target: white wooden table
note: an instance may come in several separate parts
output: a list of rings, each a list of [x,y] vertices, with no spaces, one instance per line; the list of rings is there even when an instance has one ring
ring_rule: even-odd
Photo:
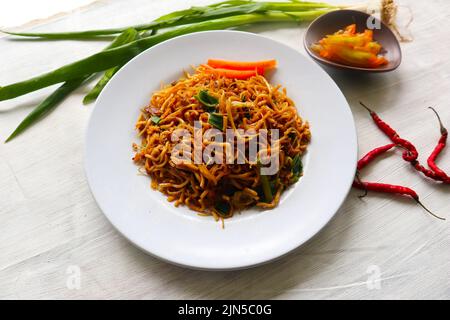
[[[114,230],[98,208],[89,190],[83,170],[84,139],[86,126],[92,107],[80,104],[85,88],[72,95],[57,109],[33,128],[10,143],[0,145],[0,298],[138,298],[173,298],[186,299],[209,298],[280,298],[299,299],[334,298],[369,299],[398,298],[450,298],[450,238],[449,223],[433,219],[409,199],[373,194],[362,200],[357,199],[358,191],[352,191],[334,219],[307,244],[280,260],[257,268],[232,272],[207,272],[184,269],[167,264],[149,256],[134,247]],[[327,70],[341,88],[353,110],[358,131],[360,154],[388,142],[357,103],[362,100],[369,104],[404,135],[416,144],[424,158],[434,147],[439,135],[436,117],[426,108],[433,105],[438,109],[444,122],[450,127],[450,70],[448,28],[450,17],[450,2],[446,0],[422,1],[402,1],[411,7],[415,18],[411,27],[414,42],[402,45],[404,60],[398,71],[377,75],[356,75]],[[20,41],[0,36],[0,83],[4,85],[47,71],[97,51],[106,44],[100,42],[52,41]],[[191,1],[103,0],[68,14],[27,26],[27,30],[63,30],[127,25],[147,21],[167,12],[193,4],[203,4],[209,1]],[[429,208],[450,219],[450,189],[419,177],[399,156],[390,156],[365,171],[366,179],[402,184],[415,188]],[[4,140],[26,114],[54,88],[49,88],[14,100],[0,103],[0,139]],[[301,41],[305,26],[284,25],[246,28],[283,42],[303,52]],[[446,150],[440,159],[440,165],[450,171],[450,151]]]

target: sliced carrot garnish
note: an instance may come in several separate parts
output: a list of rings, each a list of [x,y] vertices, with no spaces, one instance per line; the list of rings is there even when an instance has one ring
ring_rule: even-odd
[[[352,35],[354,35],[356,32],[356,24],[351,24],[346,27],[344,32],[347,34]]]
[[[253,70],[236,70],[220,68],[213,68],[209,66],[205,65],[204,65],[206,68],[206,72],[212,73],[228,78],[238,79],[242,80],[247,79],[253,76],[259,75],[263,75],[264,73],[264,69],[262,68],[256,68]]]
[[[364,34],[367,38],[369,42],[372,41],[373,41],[373,30],[367,29],[364,32]]]
[[[277,63],[275,59],[269,60],[248,62],[242,61],[234,61],[215,59],[209,59],[208,64],[210,67],[217,68],[237,70],[254,70],[258,68],[268,69],[275,68]]]
[[[345,64],[359,67],[374,68],[384,65],[388,63],[387,59],[381,55],[379,55],[382,49],[381,45],[373,39],[373,30],[366,29],[364,32],[356,33],[356,24],[351,24],[343,30],[340,30],[331,35],[327,35],[311,46],[311,49],[322,57],[326,59]]]

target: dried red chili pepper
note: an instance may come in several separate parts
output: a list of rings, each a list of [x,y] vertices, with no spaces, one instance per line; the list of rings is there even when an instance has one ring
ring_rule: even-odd
[[[432,171],[433,171],[441,178],[445,181],[450,182],[450,177],[441,169],[435,163],[436,159],[442,151],[446,146],[448,135],[448,131],[444,126],[439,115],[435,109],[431,107],[429,107],[435,114],[437,117],[440,126],[440,130],[441,136],[439,140],[437,145],[427,160],[428,165]]]
[[[380,155],[390,150],[391,149],[397,145],[393,143],[380,147],[376,148],[370,151],[358,161],[357,168],[358,171],[362,170],[365,167],[376,158]]]
[[[417,160],[418,156],[418,152],[414,145],[411,142],[400,137],[394,129],[393,129],[379,117],[376,113],[361,102],[359,103],[368,110],[376,125],[395,143],[405,149],[402,155],[403,159],[411,164],[417,171],[434,180],[449,184],[450,182],[450,178],[444,172],[444,176],[442,171],[436,166],[434,167],[441,171],[439,171],[428,169],[421,165],[419,161]],[[438,145],[436,152],[431,155],[436,157],[442,150],[443,146],[440,144],[446,140],[445,135],[443,134]],[[443,126],[441,128],[441,132],[445,133],[445,130],[442,130]],[[435,158],[431,157],[432,163]]]
[[[418,152],[414,145],[410,142],[400,137],[398,133],[378,116],[378,114],[364,104],[365,103],[359,102],[370,114],[374,122],[383,133],[394,143],[404,148],[405,150],[402,155],[402,156],[405,161],[412,162],[418,158]]]
[[[371,151],[358,161],[357,172],[353,183],[353,187],[361,189],[366,192],[362,197],[366,195],[368,191],[373,191],[410,196],[425,210],[430,214],[439,219],[444,220],[446,219],[436,215],[428,209],[420,202],[418,194],[413,190],[407,187],[396,185],[361,181],[358,172],[377,157],[397,145],[405,149],[402,155],[404,160],[411,163],[416,170],[435,180],[450,183],[450,179],[442,170],[438,168],[434,161],[446,145],[448,134],[447,130],[444,128],[437,112],[433,109],[438,117],[441,129],[441,139],[433,152],[428,159],[428,163],[431,169],[428,169],[422,166],[417,159],[418,157],[418,151],[411,142],[400,137],[397,132],[379,117],[376,113],[361,102],[359,103],[368,110],[373,120],[380,130],[388,136],[393,143],[375,149]]]
[[[370,151],[358,161],[357,166],[357,170],[355,178],[356,178],[359,183],[361,181],[359,177],[359,171],[366,167],[366,166],[379,156],[384,153],[391,149],[391,148],[395,146],[395,144],[389,144],[384,146],[376,148]],[[359,196],[359,198],[362,198],[366,196],[368,192],[366,189],[364,194]]]
[[[436,181],[439,181],[445,183],[450,183],[450,180],[448,180],[438,174],[432,170],[430,169],[425,168],[419,161],[415,160],[411,162],[412,166],[418,171],[424,174],[425,176],[430,178]]]
[[[389,184],[378,183],[370,182],[364,182],[358,179],[353,182],[353,187],[363,190],[368,191],[373,191],[385,193],[395,194],[408,196],[415,200],[417,204],[418,204],[431,215],[441,220],[445,220],[445,218],[440,217],[435,214],[428,209],[420,202],[418,194],[413,190],[407,187]]]

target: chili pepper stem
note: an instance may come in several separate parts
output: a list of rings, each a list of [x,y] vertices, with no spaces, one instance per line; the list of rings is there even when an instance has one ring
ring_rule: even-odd
[[[357,198],[362,199],[368,195],[368,190],[366,189],[364,189],[364,194],[360,195],[357,196],[359,197]]]
[[[433,107],[429,107],[429,109],[431,109],[435,114],[436,115],[439,122],[441,135],[445,135],[449,133],[448,132],[446,128],[444,126],[441,119],[439,114],[438,113]]]
[[[375,112],[363,103],[364,102],[359,101],[360,105],[365,108],[368,112],[372,114],[373,113]]]
[[[446,220],[446,219],[437,215],[432,212],[420,202],[418,198],[414,198],[414,199],[418,205],[420,205],[423,209],[434,217],[441,220]]]
[[[415,202],[421,206],[425,211],[436,218],[441,220],[445,220],[445,218],[438,216],[432,212],[427,208],[420,202],[418,194],[413,190],[407,187],[389,184],[380,183],[372,182],[363,182],[356,176],[353,183],[353,187],[363,190],[368,190],[373,191],[390,194],[394,194],[407,196],[415,200]]]
[[[359,174],[359,173],[357,170],[355,177],[356,181],[362,186],[364,186],[364,185],[361,180]],[[360,195],[358,195],[358,198],[361,199],[368,195],[368,189],[364,187],[364,194]]]

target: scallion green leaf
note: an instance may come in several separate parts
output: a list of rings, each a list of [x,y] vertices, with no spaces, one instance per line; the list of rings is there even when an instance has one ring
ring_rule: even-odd
[[[209,116],[208,123],[209,123],[214,127],[222,131],[223,131],[223,117],[221,114],[215,113],[210,113]]]
[[[8,142],[31,126],[39,120],[48,114],[57,107],[59,103],[63,101],[69,94],[79,87],[82,83],[88,79],[87,77],[75,80],[67,81],[33,109],[22,121],[9,137],[7,138],[5,142]]]
[[[227,216],[229,213],[231,209],[231,207],[229,203],[224,201],[221,201],[217,203],[216,204],[214,207],[219,214],[223,216]]]
[[[273,193],[271,184],[268,176],[266,175],[262,175],[261,172],[261,163],[259,159],[257,161],[257,165],[259,169],[261,185],[262,190],[264,197],[265,202],[269,203],[272,202],[273,198]]]
[[[11,99],[40,89],[58,83],[77,78],[105,70],[125,63],[138,54],[147,49],[161,42],[174,37],[195,32],[210,30],[217,30],[260,22],[270,22],[299,21],[310,20],[330,10],[315,10],[311,11],[296,12],[287,14],[284,12],[274,12],[243,14],[205,21],[176,28],[140,39],[134,41],[116,48],[103,51],[86,58],[67,65],[39,76],[23,81],[0,87],[0,101]]]
[[[303,169],[303,167],[300,155],[298,154],[293,158],[292,165],[292,172],[297,175],[302,173]]]
[[[302,175],[303,171],[303,165],[301,159],[300,154],[297,154],[292,160],[292,165],[291,170],[293,174],[292,182],[295,183],[297,182]]]
[[[161,120],[161,118],[157,116],[153,115],[154,116],[151,116],[150,120],[155,124],[159,124],[159,123]]]
[[[91,90],[83,99],[83,104],[88,104],[96,100],[100,93],[115,74],[122,66],[117,66],[112,68],[105,71],[104,74],[97,83]],[[117,47],[122,45],[133,41],[139,39],[139,32],[136,30],[131,28],[126,30],[121,34],[112,42],[111,47]]]
[[[22,121],[9,137],[5,141],[6,143],[30,127],[39,120],[44,117],[57,107],[59,103],[63,101],[66,97],[84,83],[92,77],[88,74],[81,77],[67,81],[33,109]],[[105,50],[118,47],[129,41],[133,36],[134,31],[131,29],[127,29],[113,40],[111,44],[105,48]]]
[[[273,200],[273,197],[271,188],[269,180],[267,176],[263,175],[261,175],[260,178],[262,186],[262,188],[264,196],[266,202],[269,203]]]
[[[327,3],[303,1],[287,2],[256,1],[246,0],[235,1],[225,1],[207,6],[199,7],[194,7],[170,13],[148,23],[130,26],[138,31],[147,30],[154,30],[207,21],[207,20],[257,13],[282,12],[287,14],[313,11],[319,9],[323,9],[328,12],[338,7]],[[27,37],[36,37],[52,39],[85,39],[121,33],[125,28],[112,28],[110,29],[92,30],[68,32],[52,33],[31,33],[2,31],[8,34]]]
[[[207,90],[200,90],[198,94],[194,96],[195,99],[199,101],[202,105],[206,107],[206,112],[211,112],[215,111],[219,101],[218,99],[210,95]]]

